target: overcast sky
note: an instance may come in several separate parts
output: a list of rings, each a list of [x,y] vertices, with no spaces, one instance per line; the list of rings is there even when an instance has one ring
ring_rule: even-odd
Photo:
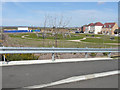
[[[99,2],[6,2],[2,4],[2,25],[5,26],[7,25],[12,26],[43,26],[44,18],[45,15],[47,14],[55,16],[57,15],[58,17],[61,15],[68,19],[71,18],[70,22],[68,26],[69,27],[79,27],[85,24],[88,24],[92,22],[94,23],[97,22],[103,22],[101,23],[109,22],[117,22],[118,24],[118,2],[104,2],[106,3],[101,2],[97,3]]]

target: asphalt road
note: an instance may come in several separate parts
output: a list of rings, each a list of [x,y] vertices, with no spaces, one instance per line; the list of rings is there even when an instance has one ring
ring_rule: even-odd
[[[0,61],[2,61],[2,56],[0,54]],[[2,44],[0,42],[0,47],[2,47]],[[0,40],[1,40],[1,39],[0,38]]]
[[[0,32],[0,40],[2,40],[1,31]],[[0,54],[0,61],[2,61],[2,56]],[[2,47],[2,43],[0,41],[0,47]]]
[[[112,76],[103,77],[99,78],[96,78],[88,80],[76,82],[65,84],[58,85],[49,87],[46,88],[118,88],[118,78],[120,75],[118,76],[119,75],[114,75]]]
[[[83,75],[96,73],[110,71],[117,70],[118,68],[118,60],[112,60],[108,61],[109,60],[105,61],[96,61],[80,62],[65,63],[49,64],[34,65],[30,65],[14,66],[8,66],[2,67],[2,87],[5,88],[20,88],[26,86],[38,85],[52,82],[57,81],[63,79],[69,78],[70,77]]]

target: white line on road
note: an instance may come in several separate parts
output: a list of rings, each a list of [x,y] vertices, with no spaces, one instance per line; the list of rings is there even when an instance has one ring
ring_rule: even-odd
[[[64,84],[78,81],[91,79],[95,78],[108,76],[113,75],[120,74],[120,71],[116,70],[117,71],[112,71],[99,73],[91,74],[87,75],[77,76],[72,77],[58,81],[49,83],[47,84],[37,85],[25,87],[22,88],[32,89],[39,88],[43,88],[56,85]]]

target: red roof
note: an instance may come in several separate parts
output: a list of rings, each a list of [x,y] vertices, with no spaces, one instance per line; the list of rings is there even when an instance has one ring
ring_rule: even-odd
[[[104,25],[100,22],[97,22],[93,25],[96,26],[102,26]]]
[[[95,23],[92,23],[88,24],[88,26],[93,26],[94,24]]]
[[[105,23],[103,27],[104,28],[111,28],[116,24],[114,23]]]
[[[83,25],[83,27],[88,27],[88,25]]]

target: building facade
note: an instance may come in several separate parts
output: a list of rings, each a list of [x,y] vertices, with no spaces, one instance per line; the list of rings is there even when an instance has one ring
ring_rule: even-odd
[[[103,27],[102,28],[102,34],[112,35],[116,34],[114,33],[117,28],[118,30],[118,26],[117,23],[113,22],[115,23],[105,23]]]
[[[18,27],[18,30],[28,30],[28,27]]]
[[[88,31],[88,25],[85,25],[81,27],[81,31],[79,32],[84,33]]]
[[[88,24],[87,28],[84,33],[90,33],[91,28],[93,28],[91,26],[95,24],[93,23],[89,23],[91,24]]]
[[[92,33],[97,34],[101,32],[102,30],[103,24],[101,22],[97,22],[94,24],[90,25],[90,28],[89,33]]]

